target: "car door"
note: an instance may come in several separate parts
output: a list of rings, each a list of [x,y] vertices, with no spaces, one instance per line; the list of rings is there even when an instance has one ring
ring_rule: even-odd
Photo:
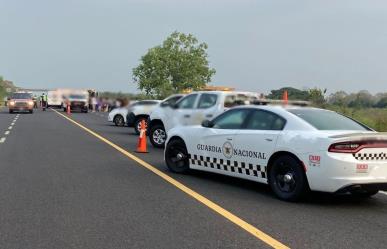
[[[218,94],[212,93],[201,93],[199,97],[198,103],[195,109],[192,113],[191,116],[190,125],[197,125],[201,124],[205,119],[210,120],[212,119],[218,114],[216,110],[217,110]]]
[[[249,109],[234,109],[223,113],[216,118],[211,123],[211,127],[203,127],[197,135],[197,137],[192,139],[195,144],[194,153],[191,154],[191,167],[197,169],[208,171],[212,171],[232,176],[235,171],[234,163],[232,160],[234,143],[234,139],[237,132],[242,126],[246,119],[250,111]]]
[[[174,121],[174,126],[180,125],[184,125],[185,126],[191,124],[194,117],[193,114],[194,114],[197,103],[197,101],[199,94],[190,94],[185,97],[178,102],[177,102],[175,111],[171,117]]]
[[[238,131],[234,139],[234,159],[244,165],[243,166],[246,179],[247,178],[263,182],[267,182],[267,172],[266,172],[268,161],[275,148],[277,140],[285,125],[286,121],[285,119],[274,113],[269,111],[257,109],[252,109],[252,111],[247,119],[243,129]]]

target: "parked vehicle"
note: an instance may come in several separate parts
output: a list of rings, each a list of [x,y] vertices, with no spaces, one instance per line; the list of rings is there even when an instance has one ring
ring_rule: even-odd
[[[63,103],[63,94],[59,91],[61,90],[49,90],[47,93],[47,107],[52,107],[61,108]]]
[[[64,98],[62,106],[64,111],[68,110],[67,109],[67,105],[70,105],[70,110],[73,111],[77,111],[85,113],[87,113],[89,109],[89,92],[85,90],[81,91],[82,90],[74,90],[76,91],[71,91],[64,95]]]
[[[146,123],[146,128],[148,125],[148,120],[150,113],[162,102],[159,100],[142,100],[144,101],[139,101],[135,103],[129,107],[128,112],[126,116],[126,123],[128,127],[133,127],[137,135],[140,133],[141,126],[141,122],[144,120]]]
[[[248,92],[222,91],[198,91],[187,95],[174,104],[172,105],[167,105],[163,108],[158,108],[153,111],[150,116],[148,132],[151,144],[155,147],[160,148],[164,147],[168,132],[171,128],[182,125],[191,125],[200,124],[205,119],[210,119],[230,108],[234,106],[248,104],[260,99],[258,93]]]
[[[308,108],[289,106],[240,106],[223,113],[211,120],[205,120],[201,125],[176,127],[170,130],[165,153],[165,160],[169,169],[174,172],[182,173],[192,169],[200,170],[237,177],[270,185],[277,198],[288,201],[295,201],[301,199],[309,190],[337,193],[344,193],[348,192],[359,197],[368,197],[374,195],[381,190],[387,191],[387,134],[379,133],[360,123],[335,112],[316,108]]]

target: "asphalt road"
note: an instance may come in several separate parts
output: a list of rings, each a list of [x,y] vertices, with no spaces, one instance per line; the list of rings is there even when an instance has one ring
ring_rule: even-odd
[[[0,248],[270,248],[266,243],[242,229],[237,225],[196,200],[171,184],[83,129],[53,111],[37,111],[33,114],[20,114],[16,120],[17,114],[10,114],[3,108],[0,113]],[[133,129],[126,127],[116,127],[108,123],[105,113],[74,113],[69,117],[153,166],[285,245],[292,248],[387,248],[387,195],[381,193],[372,198],[364,200],[347,195],[342,196],[314,193],[302,203],[289,203],[277,200],[266,185],[202,172],[193,172],[187,175],[171,174],[165,167],[162,150],[149,148],[149,154],[134,154],[137,138],[133,133]]]

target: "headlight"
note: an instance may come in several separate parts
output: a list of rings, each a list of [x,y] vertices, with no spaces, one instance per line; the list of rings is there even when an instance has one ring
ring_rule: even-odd
[[[28,101],[29,106],[30,105],[34,105],[34,102],[32,101]]]
[[[11,101],[8,103],[12,106],[15,105],[15,101]]]

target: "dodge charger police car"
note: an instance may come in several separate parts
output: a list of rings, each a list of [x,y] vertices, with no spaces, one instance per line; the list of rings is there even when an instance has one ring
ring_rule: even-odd
[[[165,160],[168,167],[173,172],[182,173],[192,169],[207,171],[269,184],[274,193],[281,199],[291,201],[298,200],[311,190],[318,191],[341,193],[349,192],[354,195],[365,197],[372,196],[380,190],[387,190],[387,134],[377,132],[356,121],[332,111],[307,107],[261,106],[244,106],[231,109],[221,114],[211,121],[205,120],[201,126],[180,126],[170,130],[165,151]]]

